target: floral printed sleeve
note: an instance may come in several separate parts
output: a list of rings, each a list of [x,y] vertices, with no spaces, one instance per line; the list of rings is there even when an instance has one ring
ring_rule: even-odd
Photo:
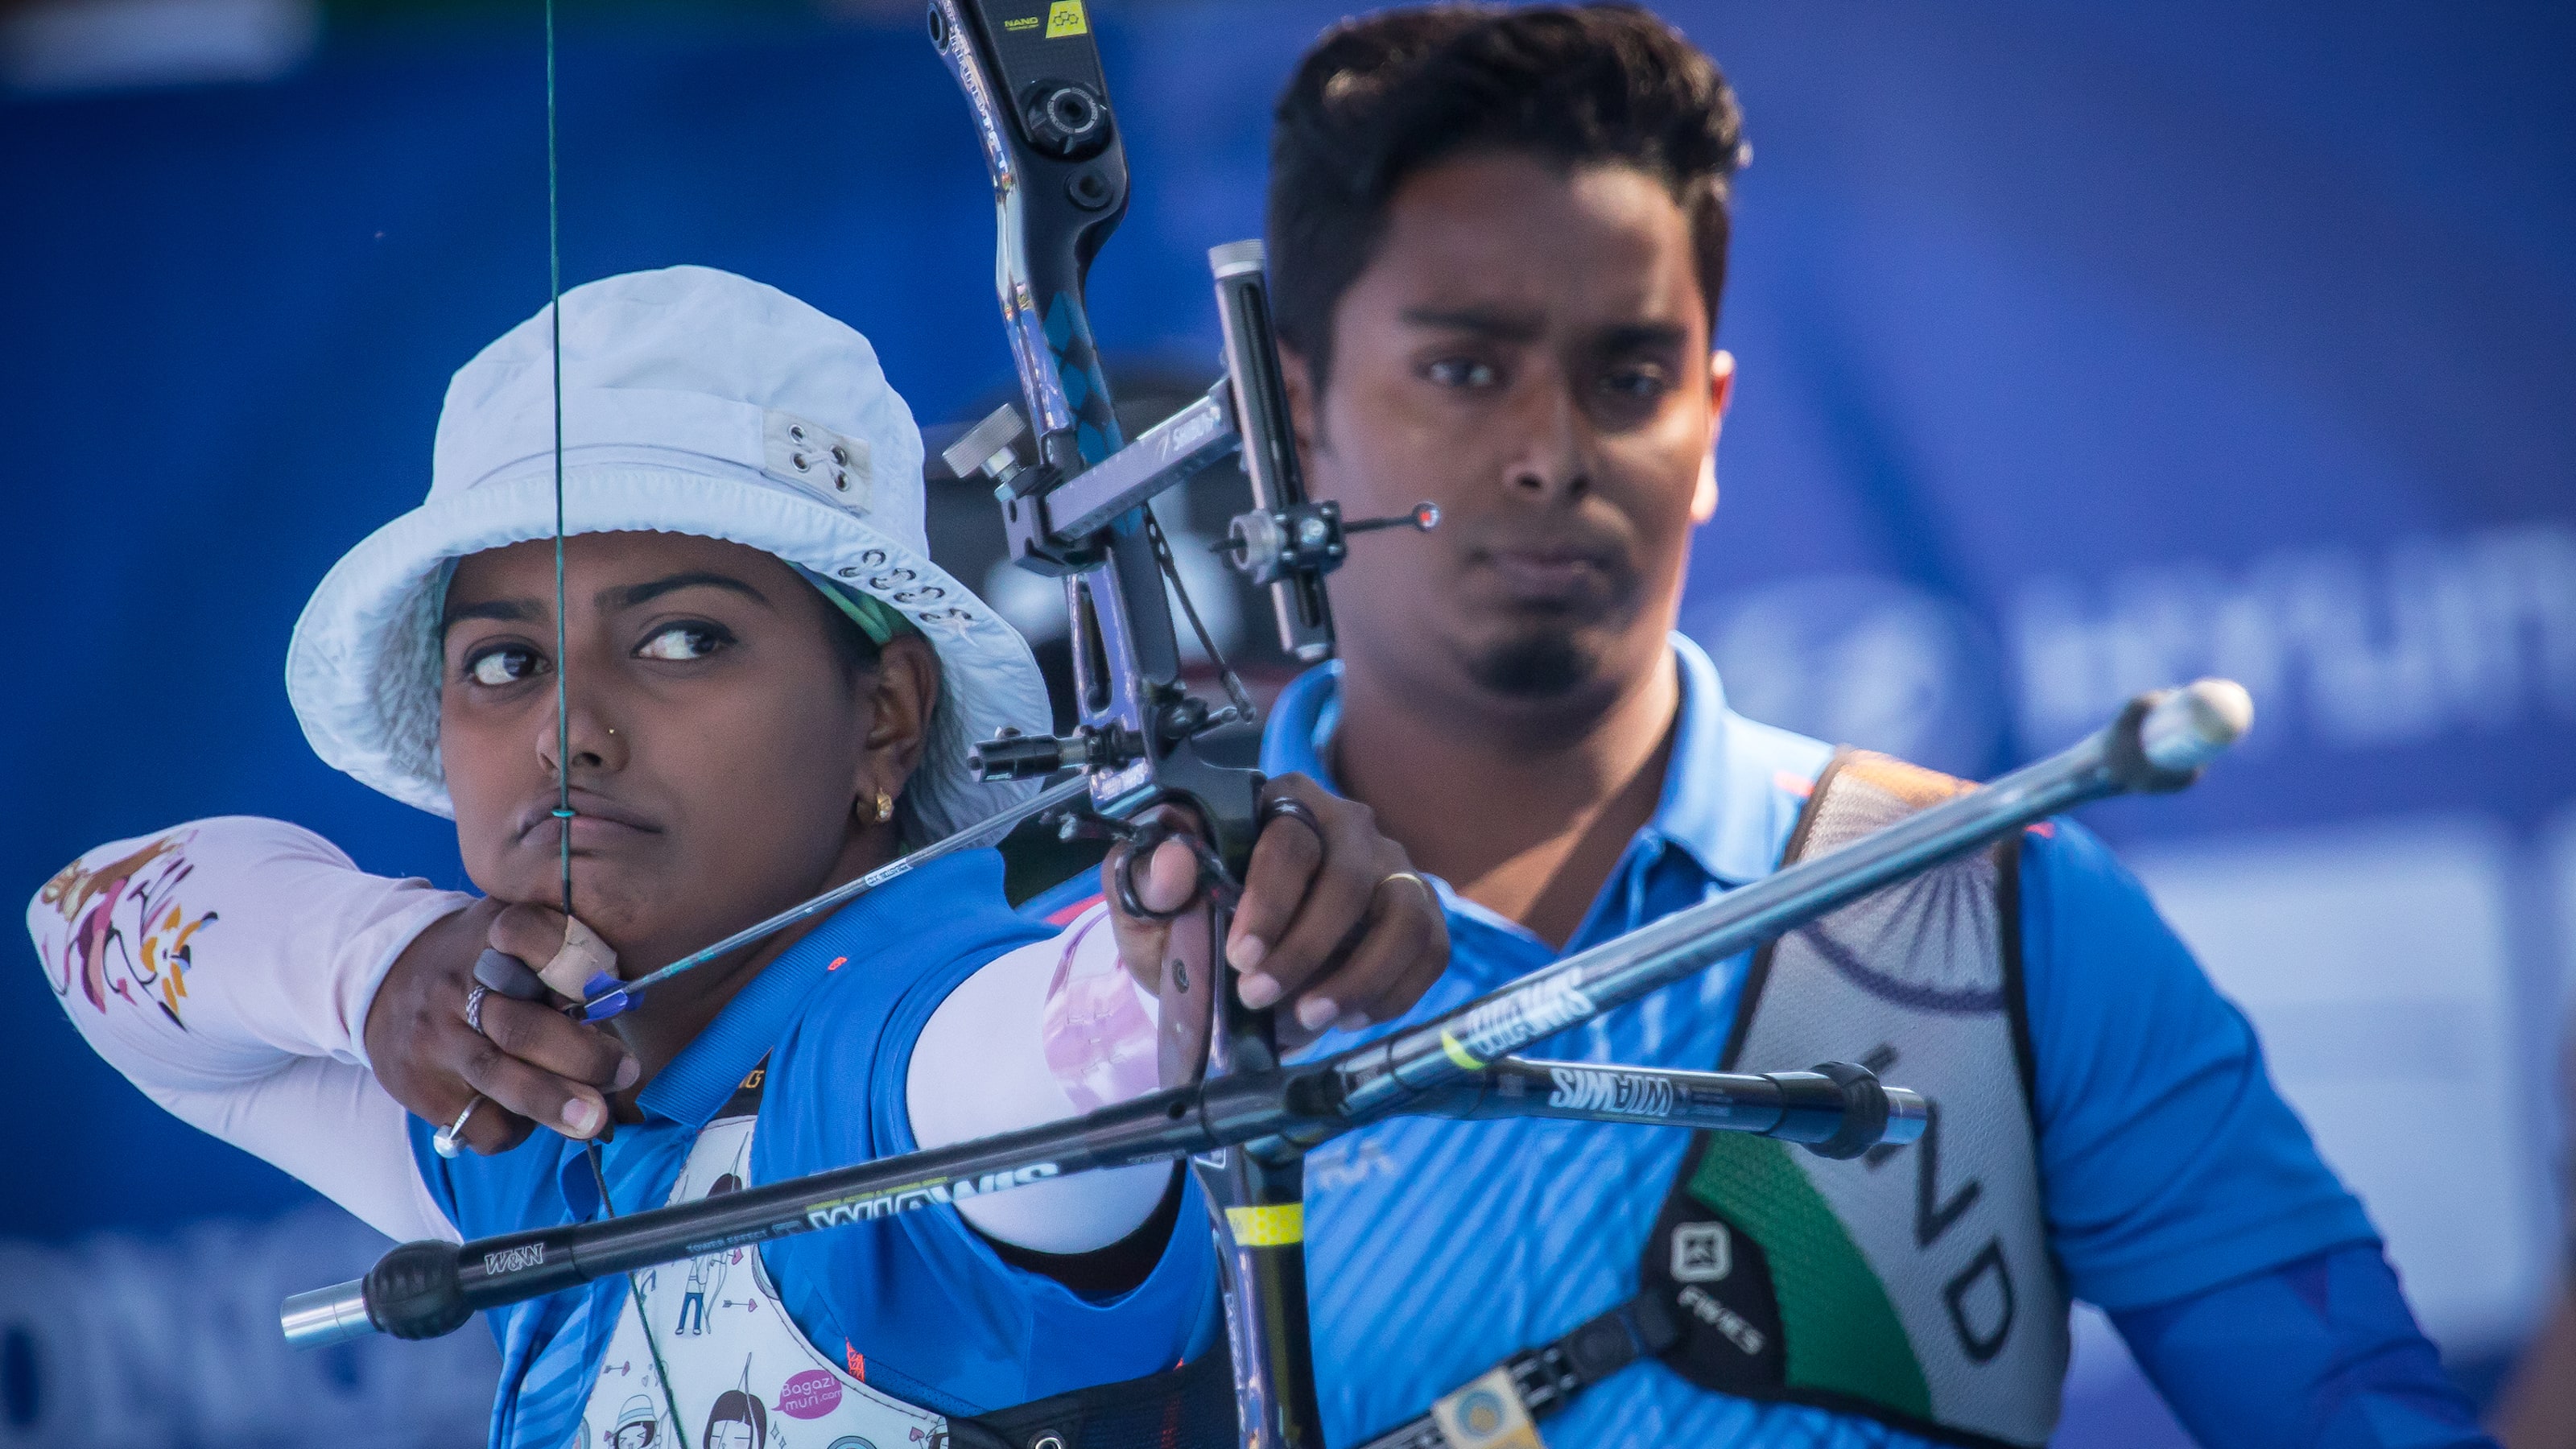
[[[102,1057],[173,1114],[286,1170],[380,1229],[399,1238],[456,1236],[418,1180],[404,1135],[404,1114],[367,1071],[362,1035],[366,1011],[386,970],[419,932],[471,900],[420,882],[367,875],[331,843],[300,827],[253,817],[220,817],[93,849],[53,877],[30,904],[27,917],[42,971],[75,1027]]]

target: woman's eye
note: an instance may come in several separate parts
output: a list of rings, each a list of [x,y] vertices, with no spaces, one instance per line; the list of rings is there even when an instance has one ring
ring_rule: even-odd
[[[647,638],[637,651],[638,657],[661,660],[682,661],[701,659],[710,656],[732,641],[724,630],[702,623],[683,623],[666,626]]]
[[[542,672],[542,664],[535,652],[524,647],[506,646],[477,654],[465,664],[465,674],[473,683],[489,687],[503,686],[525,680]]]
[[[1490,363],[1466,358],[1444,358],[1432,362],[1424,370],[1425,376],[1437,385],[1448,388],[1481,390],[1495,386],[1499,381],[1499,370]]]

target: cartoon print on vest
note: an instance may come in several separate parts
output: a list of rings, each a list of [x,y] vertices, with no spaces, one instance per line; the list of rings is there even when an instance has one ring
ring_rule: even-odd
[[[747,1250],[737,1247],[691,1259],[674,1332],[679,1335],[702,1336],[707,1332],[707,1313],[710,1303],[732,1306],[721,1298],[724,1283],[732,1267],[742,1261]],[[711,1198],[740,1190],[744,1182],[739,1160],[735,1170],[717,1177],[702,1198]],[[739,1155],[747,1157],[748,1138]]]
[[[593,1423],[606,1423],[640,1386],[657,1396],[634,1401],[632,1444],[596,1440],[581,1449],[802,1449],[840,1442],[932,1449],[949,1435],[945,1417],[867,1387],[855,1352],[848,1376],[811,1344],[787,1313],[763,1270],[757,1248],[747,1247],[668,1265],[666,1284],[646,1270],[622,1310],[588,1402]],[[667,1200],[672,1203],[699,1201],[746,1189],[764,1071],[756,1069],[695,1141]],[[685,1306],[685,1332],[664,1337],[646,1324],[671,1324],[692,1292],[699,1298]]]
[[[761,1399],[749,1390],[750,1359],[747,1355],[740,1386],[719,1395],[712,1406],[699,1440],[704,1449],[768,1449],[768,1411]]]
[[[622,1405],[615,1425],[603,1436],[602,1449],[652,1449],[659,1443],[660,1411],[651,1397],[639,1394],[628,1399]]]

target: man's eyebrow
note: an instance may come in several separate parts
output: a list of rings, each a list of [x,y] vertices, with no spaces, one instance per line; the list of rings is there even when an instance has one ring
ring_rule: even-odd
[[[1688,330],[1684,325],[1669,323],[1632,323],[1605,328],[1600,335],[1599,348],[1606,353],[1620,353],[1651,349],[1670,349],[1687,340]]]
[[[678,590],[694,587],[713,587],[740,594],[766,606],[771,604],[765,594],[747,582],[729,575],[706,571],[689,571],[640,584],[602,590],[596,597],[601,610],[609,612],[631,609]]]
[[[1406,323],[1443,330],[1468,332],[1505,341],[1534,341],[1543,331],[1542,319],[1532,314],[1506,312],[1488,308],[1453,308],[1418,307],[1405,309],[1400,315]]]

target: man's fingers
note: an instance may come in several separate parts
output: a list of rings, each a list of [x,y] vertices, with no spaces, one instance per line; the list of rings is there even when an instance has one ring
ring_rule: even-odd
[[[1298,817],[1282,815],[1269,820],[1256,842],[1227,942],[1227,961],[1243,974],[1243,994],[1247,1004],[1259,1008],[1277,1001],[1283,989],[1270,957],[1298,915],[1326,858],[1324,842],[1315,827]]]
[[[1148,992],[1156,990],[1168,929],[1167,923],[1132,916],[1119,906],[1116,874],[1123,868],[1126,846],[1115,846],[1102,863],[1100,881],[1120,959]],[[1136,873],[1138,886],[1144,885],[1145,870]]]
[[[1293,998],[1353,944],[1368,923],[1373,886],[1377,876],[1368,865],[1373,853],[1355,848],[1346,855],[1338,841],[1323,868],[1315,874],[1292,919],[1262,955],[1258,973],[1246,973],[1246,985],[1262,982],[1267,989],[1245,992],[1246,1005],[1258,1007]]]
[[[1181,841],[1169,840],[1162,843],[1133,875],[1132,884],[1140,902],[1155,912],[1174,912],[1187,905],[1199,889],[1198,866],[1194,853]],[[1133,917],[1118,907],[1114,881],[1103,882],[1109,889],[1112,924],[1121,959],[1147,992],[1160,992],[1161,974],[1170,947],[1171,922]],[[1119,867],[1119,857],[1114,855],[1107,864],[1111,871]]]
[[[606,1091],[621,1090],[633,1084],[641,1072],[637,1061],[616,1038],[596,1026],[575,1022],[557,1011],[532,1003],[516,1001],[496,994],[485,998],[480,1014],[484,1037],[506,1054],[570,1081]]]
[[[1169,922],[1131,915],[1121,905],[1118,878],[1127,865],[1129,848],[1123,844],[1114,847],[1102,864],[1101,883],[1121,958],[1147,991],[1157,991],[1170,932]],[[1152,912],[1173,913],[1188,905],[1200,890],[1199,869],[1195,854],[1183,839],[1167,839],[1129,874],[1128,881],[1139,903]],[[1143,820],[1185,828],[1187,816],[1166,806],[1149,813]]]
[[[608,1121],[605,1100],[599,1092],[529,1065],[487,1042],[465,1062],[464,1079],[469,1086],[500,1107],[574,1138],[594,1137]]]
[[[1157,846],[1133,881],[1140,902],[1155,912],[1175,912],[1187,904],[1198,889],[1198,864],[1194,853],[1184,841],[1170,838]]]
[[[1422,998],[1445,968],[1448,952],[1446,929],[1436,910],[1421,907],[1418,888],[1399,878],[1381,886],[1375,915],[1367,931],[1341,961],[1299,995],[1290,1014],[1305,1031],[1319,1033],[1338,1024],[1350,1028],[1400,1016]]]

